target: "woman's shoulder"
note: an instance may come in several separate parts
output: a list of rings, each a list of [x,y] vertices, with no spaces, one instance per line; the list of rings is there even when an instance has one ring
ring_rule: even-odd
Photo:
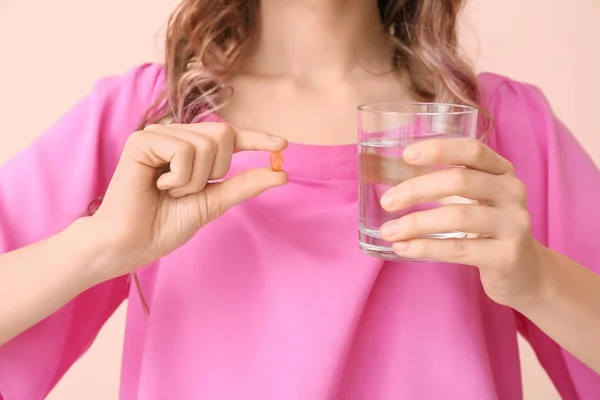
[[[104,97],[108,100],[117,101],[120,99],[142,103],[146,106],[150,105],[155,100],[165,87],[165,69],[163,64],[157,63],[144,63],[135,66],[122,73],[104,76],[96,81],[92,95]]]
[[[62,117],[58,125],[69,131],[65,127],[83,124],[111,143],[115,143],[117,147],[122,146],[129,133],[136,131],[150,110],[157,106],[165,87],[166,77],[164,65],[156,63],[143,63],[130,68],[123,72],[102,77],[96,80],[91,90]]]
[[[112,81],[119,81],[124,82],[128,81],[132,82],[150,84],[155,84],[164,83],[165,75],[165,67],[163,63],[145,62],[133,66],[121,73],[111,74],[105,76],[99,80],[100,82],[105,81],[109,82]]]
[[[151,63],[144,63],[128,69],[124,72],[99,78],[86,94],[76,102],[41,135],[34,141],[28,149],[14,159],[13,163],[32,164],[34,159],[39,162],[49,155],[64,154],[65,159],[72,157],[79,170],[86,168],[91,169],[98,167],[91,161],[99,159],[100,155],[91,155],[92,152],[101,150],[102,160],[114,167],[125,143],[130,134],[138,129],[149,111],[154,107],[165,87],[165,69],[161,64]],[[52,161],[46,164],[53,165]]]
[[[489,72],[485,72],[478,75],[478,82],[482,98],[481,101],[483,105],[493,116],[517,109],[525,111],[535,109],[539,110],[543,108],[546,112],[551,111],[549,103],[542,90],[538,87],[530,83],[518,81],[506,76]]]
[[[491,116],[493,120],[493,128],[488,141],[499,147],[499,150],[510,151],[520,147],[525,143],[536,143],[541,144],[550,140],[565,128],[555,114],[550,103],[541,89],[533,84],[518,81],[503,75],[492,73],[483,73],[478,76],[478,81],[481,94],[481,105]]]

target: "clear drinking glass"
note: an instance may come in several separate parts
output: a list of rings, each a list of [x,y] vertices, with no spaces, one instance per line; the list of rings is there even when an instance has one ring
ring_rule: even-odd
[[[393,250],[390,243],[383,240],[380,235],[379,230],[384,223],[401,217],[412,212],[430,209],[443,205],[461,203],[473,203],[468,199],[454,196],[416,205],[396,212],[387,212],[380,205],[380,199],[386,191],[406,180],[442,169],[461,166],[435,166],[429,167],[413,166],[404,162],[402,155],[405,148],[409,145],[430,139],[472,138],[476,136],[478,112],[474,107],[460,105],[433,103],[372,103],[358,106],[359,117],[359,247],[365,253],[375,257],[393,261],[404,261]],[[450,238],[462,238],[468,234],[462,232],[442,232],[427,236],[439,239]],[[410,261],[428,261],[411,259]]]

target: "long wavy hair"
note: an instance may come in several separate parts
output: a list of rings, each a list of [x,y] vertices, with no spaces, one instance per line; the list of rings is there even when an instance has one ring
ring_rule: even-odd
[[[259,0],[183,0],[172,14],[168,22],[165,47],[166,89],[155,104],[150,108],[141,125],[171,121],[182,123],[194,123],[224,107],[231,92],[225,84],[251,45],[256,30]],[[492,120],[480,103],[480,94],[474,69],[459,50],[457,24],[465,0],[378,0],[378,7],[383,27],[394,49],[393,69],[407,74],[415,95],[425,101],[457,103],[476,107],[487,120]],[[149,311],[140,286],[138,276],[134,272],[132,276],[137,287],[145,312]]]
[[[182,123],[192,123],[222,108],[231,92],[225,83],[249,48],[255,35],[260,0],[183,0],[170,17],[167,28],[165,61],[167,80],[166,90],[146,117],[144,124],[172,120]],[[394,49],[393,68],[407,73],[415,95],[425,101],[450,102],[473,106],[479,109],[485,117],[490,117],[480,105],[480,95],[475,72],[468,59],[461,54],[458,42],[457,25],[465,0],[378,0],[379,13],[384,28]]]

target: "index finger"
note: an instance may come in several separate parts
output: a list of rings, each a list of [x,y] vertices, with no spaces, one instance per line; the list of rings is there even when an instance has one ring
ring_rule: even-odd
[[[236,134],[235,139],[234,152],[253,150],[264,151],[281,151],[286,149],[288,145],[288,141],[286,139],[259,131],[233,128]]]
[[[237,128],[225,123],[217,122],[203,122],[192,124],[172,124],[172,126],[181,129],[185,129],[210,136],[226,135],[230,135],[234,137],[234,152],[245,151],[282,151],[287,147],[288,143],[286,139],[263,132],[259,131]]]
[[[458,138],[454,139],[434,139],[425,141],[409,146],[404,150],[403,157],[407,163],[415,165],[432,165],[455,166],[462,166],[497,175],[514,172],[512,164],[507,160],[496,153],[491,149],[480,141],[476,139],[466,138]]]

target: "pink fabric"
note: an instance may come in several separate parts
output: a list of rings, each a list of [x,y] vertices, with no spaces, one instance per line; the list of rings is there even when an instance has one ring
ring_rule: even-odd
[[[387,264],[362,254],[357,247],[357,146],[315,146],[292,144],[285,156],[291,183],[238,206],[202,230],[184,247],[141,272],[141,282],[150,301],[151,317],[145,320],[136,292],[124,278],[96,286],[0,349],[0,392],[5,400],[36,400],[44,397],[78,357],[85,353],[103,324],[124,299],[129,299],[120,399],[124,400],[193,399],[346,399],[389,400],[393,399],[516,400],[522,397],[516,334],[518,329],[529,339],[565,400],[597,400],[600,395],[600,377],[567,354],[522,316],[485,298],[476,268],[455,265],[423,264]],[[9,251],[60,231],[85,210],[89,202],[105,190],[127,135],[135,130],[143,114],[165,83],[161,65],[143,65],[124,75],[101,80],[94,91],[29,148],[0,169],[0,251]],[[588,156],[557,118],[538,89],[493,74],[481,75],[487,105],[498,122],[489,144],[512,162],[529,189],[529,203],[536,238],[600,273],[600,248],[597,244],[597,225],[600,220],[600,174]],[[268,154],[250,153],[235,156],[231,173],[268,163]]]

